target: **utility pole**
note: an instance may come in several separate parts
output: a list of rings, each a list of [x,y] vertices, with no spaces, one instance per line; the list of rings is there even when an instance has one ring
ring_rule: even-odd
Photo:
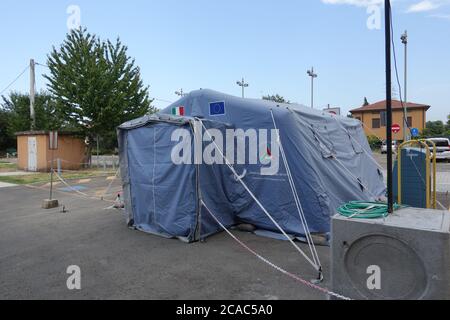
[[[315,72],[314,74],[314,69],[312,66],[311,70],[308,70],[307,73],[311,78],[311,108],[314,109],[314,79],[318,77],[318,76]]]
[[[245,88],[249,87],[249,84],[244,82],[246,81],[242,77],[242,81],[237,81],[236,84],[241,87],[242,87],[242,98],[245,98]]]
[[[183,90],[182,87],[180,90],[175,92],[175,94],[181,97],[184,97],[186,95]]]
[[[97,168],[101,167],[100,166],[99,148],[99,137],[98,133],[96,137],[97,151]],[[91,167],[93,167],[92,164],[92,158],[91,161]]]
[[[408,125],[408,112],[407,105],[408,101],[407,96],[407,78],[408,72],[407,74],[408,60],[407,50],[408,40],[408,35],[406,30],[405,33],[401,36],[401,40],[404,45],[404,56],[405,54],[404,61],[405,65],[404,66],[404,119],[404,141],[410,140],[410,134],[409,134],[407,129]]]
[[[392,156],[393,154],[392,145],[392,93],[391,62],[391,11],[390,0],[385,0],[385,41],[386,75],[386,120],[387,152],[387,178],[388,200],[388,211],[391,215],[394,211],[393,182],[392,162],[393,162]]]
[[[30,110],[31,126],[31,130],[35,130],[36,121],[35,112],[35,62],[32,58],[30,61]]]

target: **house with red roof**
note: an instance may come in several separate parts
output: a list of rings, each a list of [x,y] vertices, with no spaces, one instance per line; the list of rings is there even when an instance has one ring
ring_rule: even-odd
[[[371,104],[367,104],[361,107],[351,110],[350,112],[354,118],[360,120],[363,124],[366,134],[376,136],[383,140],[386,140],[386,100]],[[426,126],[426,114],[430,107],[430,105],[414,103],[403,103],[397,100],[392,100],[392,110],[393,124],[398,124],[401,128],[400,132],[392,135],[394,140],[403,140],[403,129],[406,124],[404,122],[404,107],[406,104],[407,112],[407,120],[409,128],[417,128],[421,133]]]

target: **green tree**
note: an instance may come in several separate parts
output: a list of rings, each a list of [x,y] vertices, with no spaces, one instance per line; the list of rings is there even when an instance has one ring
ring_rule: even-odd
[[[10,113],[5,110],[1,109],[0,110],[0,152],[4,152],[5,151],[9,148],[13,148],[15,147],[15,143],[14,136],[10,135],[10,134],[8,130],[8,125],[10,121]]]
[[[8,97],[2,96],[1,109],[7,114],[8,120],[8,135],[13,136],[16,132],[29,131],[31,126],[30,107],[30,100],[29,95],[16,92],[12,92]],[[60,119],[55,115],[56,102],[48,92],[43,91],[35,95],[35,102],[36,130],[49,130],[60,129],[63,125]]]
[[[426,123],[426,127],[423,131],[422,135],[426,137],[436,137],[443,136],[445,132],[445,126],[443,122],[444,121],[437,120],[439,121],[430,121]]]
[[[274,95],[270,95],[264,96],[262,98],[263,100],[272,101],[278,103],[283,103],[290,104],[290,101],[288,101],[283,97],[278,94]]]
[[[16,92],[12,92],[8,97],[2,96],[0,103],[0,150],[4,150],[8,148],[14,148],[16,144],[15,132],[29,131],[31,126],[30,107],[30,102],[29,95]],[[43,91],[35,95],[35,98],[36,130],[51,130],[63,127],[63,123],[55,116],[55,102],[51,95],[47,92]]]
[[[368,135],[370,136],[367,136],[368,141],[370,146],[372,150],[379,150],[381,148],[382,144],[382,142],[377,136],[373,135]]]
[[[127,54],[127,47],[122,44],[118,38],[115,42],[101,40],[95,35],[88,33],[86,29],[78,29],[70,32],[58,50],[54,47],[48,58],[48,65],[50,73],[44,77],[49,81],[48,88],[56,100],[56,114],[85,135],[89,139],[88,157],[89,157],[96,138],[103,135],[108,136],[114,133],[117,126],[124,122],[128,121],[154,111],[148,92],[148,87],[144,87],[139,68],[135,64],[135,60],[130,58]]]
[[[446,125],[446,129],[445,127],[446,132],[443,134],[447,137],[450,137],[450,113],[447,118],[448,119]]]

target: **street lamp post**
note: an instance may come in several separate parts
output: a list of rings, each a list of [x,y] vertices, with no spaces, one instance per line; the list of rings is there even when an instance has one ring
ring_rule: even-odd
[[[245,88],[249,87],[249,84],[244,82],[246,81],[242,77],[242,81],[237,81],[236,84],[241,87],[242,87],[242,98],[245,98]]]
[[[186,95],[183,90],[182,87],[180,90],[175,92],[175,94],[181,97],[184,97]]]
[[[307,73],[311,78],[311,107],[313,110],[314,106],[314,79],[318,77],[318,76],[315,72],[314,74],[314,69],[312,66],[311,70],[308,70]]]
[[[404,119],[404,127],[403,131],[405,141],[410,139],[407,129],[408,125],[408,112],[407,105],[408,101],[407,96],[407,74],[408,76],[407,69],[408,65],[407,62],[408,54],[407,56],[408,35],[406,30],[405,33],[401,35],[401,40],[404,45],[404,56],[405,54],[404,63],[405,63],[404,68]]]

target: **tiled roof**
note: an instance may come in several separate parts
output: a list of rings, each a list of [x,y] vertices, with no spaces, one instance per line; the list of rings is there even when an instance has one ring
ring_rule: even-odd
[[[384,100],[376,103],[367,105],[368,106],[363,106],[359,108],[351,110],[352,111],[349,112],[354,113],[369,111],[379,111],[386,110],[386,100]],[[408,102],[407,105],[406,103],[408,109],[425,109],[427,110],[431,107],[428,105],[413,103]],[[402,104],[400,101],[396,100],[392,100],[392,106],[393,110],[398,110],[403,108]]]

